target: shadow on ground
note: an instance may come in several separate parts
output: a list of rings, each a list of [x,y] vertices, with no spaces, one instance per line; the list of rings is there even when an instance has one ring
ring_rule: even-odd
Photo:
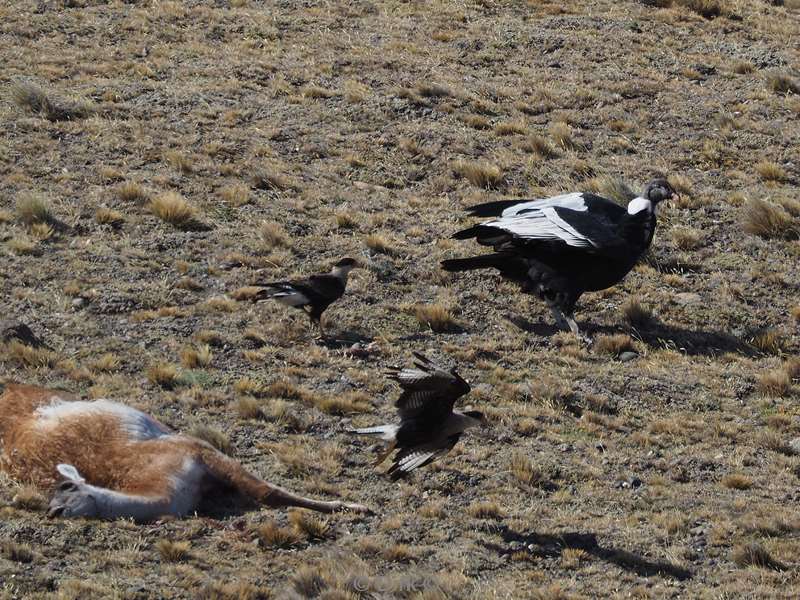
[[[688,569],[666,561],[654,561],[625,550],[600,545],[595,534],[570,532],[559,535],[517,532],[505,526],[501,526],[498,532],[506,543],[510,545],[515,542],[522,545],[525,551],[539,557],[552,558],[560,556],[564,549],[571,548],[580,549],[595,557],[641,576],[652,576],[657,575],[683,580],[691,578],[692,574]],[[511,552],[510,548],[487,542],[485,546],[502,554]]]

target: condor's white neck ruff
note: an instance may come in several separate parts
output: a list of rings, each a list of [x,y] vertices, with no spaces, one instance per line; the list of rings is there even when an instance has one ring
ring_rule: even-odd
[[[656,207],[651,201],[646,198],[639,196],[631,200],[628,206],[628,214],[633,215],[646,211],[650,213],[655,213]]]

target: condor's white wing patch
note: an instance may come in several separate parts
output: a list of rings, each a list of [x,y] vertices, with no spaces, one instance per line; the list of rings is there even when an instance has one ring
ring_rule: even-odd
[[[504,210],[502,213],[502,218],[525,214],[529,214],[550,207],[557,206],[577,211],[588,211],[583,192],[574,192],[547,198],[533,200],[519,203]]]
[[[497,220],[485,223],[484,225],[497,228],[524,239],[551,241],[562,241],[570,246],[584,248],[597,246],[593,241],[578,231],[558,215],[551,205],[538,210],[511,217],[503,217]]]
[[[150,416],[134,408],[115,402],[104,399],[93,401],[63,401],[56,398],[50,405],[38,407],[35,414],[40,425],[46,427],[56,425],[63,419],[80,418],[91,419],[93,415],[111,416],[117,420],[121,429],[128,434],[132,440],[145,440],[173,434],[173,432]]]

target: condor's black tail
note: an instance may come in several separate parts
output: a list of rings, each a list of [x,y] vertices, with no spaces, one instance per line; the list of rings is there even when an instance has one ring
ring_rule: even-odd
[[[504,210],[520,203],[520,200],[504,200],[502,201],[495,201],[472,206],[466,209],[470,216],[481,217],[485,217],[500,216]]]

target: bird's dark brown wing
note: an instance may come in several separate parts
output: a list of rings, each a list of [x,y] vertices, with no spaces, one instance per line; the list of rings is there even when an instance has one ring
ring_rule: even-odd
[[[415,352],[415,368],[395,368],[389,371],[389,376],[398,382],[403,390],[396,403],[401,420],[417,419],[431,426],[438,425],[450,414],[457,399],[470,392],[470,385],[453,370],[447,371],[435,364],[426,357]]]
[[[393,463],[388,472],[392,480],[396,480],[416,469],[429,464],[438,458],[446,454],[453,448],[460,438],[461,433],[457,433],[438,443],[431,442],[401,449],[394,457]]]

